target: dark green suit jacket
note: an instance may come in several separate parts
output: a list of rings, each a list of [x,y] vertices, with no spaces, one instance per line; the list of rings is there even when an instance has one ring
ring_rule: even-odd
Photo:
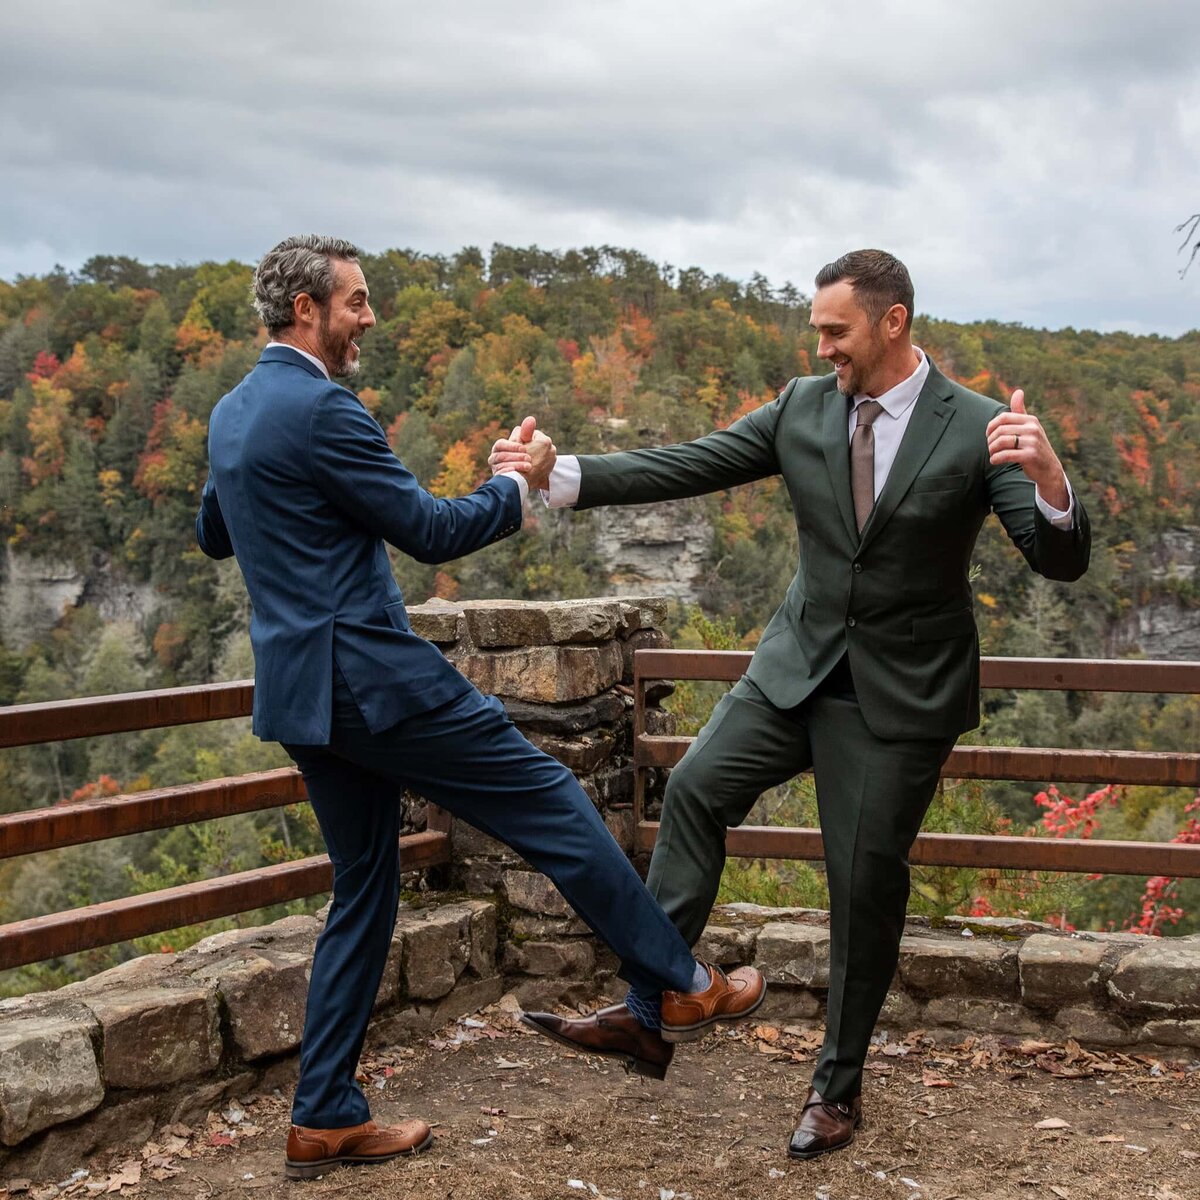
[[[947,380],[931,362],[929,376],[918,399],[891,471],[861,537],[856,530],[849,476],[848,400],[838,391],[833,375],[792,380],[777,399],[721,430],[686,444],[581,458],[579,508],[660,501],[697,495],[780,473],[789,491],[799,534],[800,562],[785,598],[764,631],[747,676],[779,708],[801,704],[847,651],[864,721],[875,735],[885,739],[952,738],[979,723],[979,651],[968,574],[973,548],[983,521],[993,510],[1032,568],[1048,578],[1071,581],[1085,573],[1090,557],[1090,528],[1077,494],[1072,529],[1057,530],[1036,510],[1034,485],[1017,465],[991,466],[984,429],[1005,406]]]

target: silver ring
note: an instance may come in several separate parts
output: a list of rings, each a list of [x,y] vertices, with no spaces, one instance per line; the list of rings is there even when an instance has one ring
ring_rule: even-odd
[[[1014,435],[1014,450],[1019,449],[1019,435]]]

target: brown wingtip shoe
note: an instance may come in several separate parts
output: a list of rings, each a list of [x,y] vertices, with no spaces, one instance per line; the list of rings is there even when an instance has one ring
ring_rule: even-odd
[[[663,1039],[658,1031],[644,1028],[624,1004],[617,1004],[597,1011],[582,1019],[569,1020],[544,1012],[521,1013],[520,1018],[523,1024],[543,1035],[579,1051],[615,1058],[623,1062],[627,1071],[658,1080],[664,1079],[674,1054],[674,1046]]]
[[[748,966],[739,967],[727,975],[717,966],[704,962],[710,973],[710,985],[704,991],[696,993],[665,991],[662,997],[662,1037],[668,1042],[685,1042],[699,1039],[710,1026],[719,1021],[736,1021],[746,1018],[760,1006],[766,994],[766,984],[762,975],[756,968]]]
[[[861,1096],[857,1096],[849,1103],[826,1100],[815,1089],[811,1089],[802,1110],[801,1119],[790,1140],[788,1154],[793,1159],[805,1160],[846,1147],[854,1141],[856,1130],[862,1122]]]
[[[378,1127],[373,1120],[355,1126],[332,1129],[316,1129],[293,1125],[288,1136],[285,1164],[286,1177],[293,1180],[313,1179],[342,1164],[369,1164],[386,1162],[399,1156],[417,1154],[432,1145],[433,1136],[430,1126],[422,1120],[412,1119],[390,1126]]]

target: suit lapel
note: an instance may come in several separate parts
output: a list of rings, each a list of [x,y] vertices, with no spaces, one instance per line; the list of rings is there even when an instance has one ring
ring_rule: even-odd
[[[853,542],[858,542],[858,533],[855,520],[850,482],[848,421],[849,415],[847,398],[834,386],[825,392],[822,437],[822,448],[831,479],[833,493],[847,531]]]
[[[947,381],[931,361],[928,378],[915,404],[913,412],[884,486],[861,535],[860,550],[865,549],[888,521],[945,432],[956,411],[952,401],[952,393]],[[846,479],[849,475],[848,448],[846,454]]]

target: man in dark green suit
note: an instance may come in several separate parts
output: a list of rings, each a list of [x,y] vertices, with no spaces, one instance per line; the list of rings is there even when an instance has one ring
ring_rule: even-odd
[[[1056,580],[1075,580],[1088,568],[1089,523],[1041,426],[1014,391],[1010,408],[949,381],[910,340],[914,290],[905,266],[888,253],[868,249],[845,255],[819,272],[811,319],[832,375],[792,380],[778,398],[729,426],[686,445],[556,460],[548,502],[577,507],[644,503],[692,496],[779,474],[787,485],[797,522],[801,561],[783,602],[766,627],[747,673],[721,701],[669,781],[648,884],[690,944],[700,936],[718,891],[726,828],[740,824],[761,792],[810,767],[814,770],[830,897],[831,955],[826,1037],[789,1154],[805,1159],[849,1144],[861,1119],[862,1070],[871,1035],[897,963],[909,887],[907,857],[957,735],[979,724],[979,650],[967,573],[980,527],[993,511],[1035,572]],[[549,1032],[584,1048],[610,1048],[624,1021],[617,1006],[580,1021],[555,1021]],[[521,465],[553,449],[507,441],[496,446],[492,465]]]

